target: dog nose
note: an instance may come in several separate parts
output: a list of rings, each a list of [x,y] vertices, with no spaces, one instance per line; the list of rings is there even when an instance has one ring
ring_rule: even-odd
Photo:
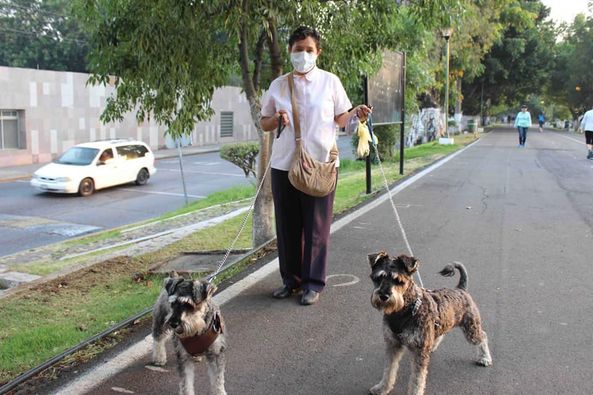
[[[389,295],[385,293],[380,293],[379,296],[380,300],[383,302],[387,301],[389,299]]]
[[[169,321],[169,325],[174,329],[178,327],[179,326],[179,322],[177,321]]]

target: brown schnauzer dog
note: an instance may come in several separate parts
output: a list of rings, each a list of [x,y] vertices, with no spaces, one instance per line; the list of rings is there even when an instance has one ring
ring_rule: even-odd
[[[477,364],[484,366],[492,366],[492,361],[486,335],[482,328],[479,310],[467,290],[467,273],[465,267],[459,263],[448,265],[439,273],[444,276],[453,276],[457,268],[461,277],[456,289],[427,290],[415,284],[413,278],[413,273],[417,271],[419,260],[402,254],[393,260],[386,252],[367,255],[372,271],[370,276],[375,286],[371,299],[372,306],[383,312],[383,331],[386,344],[386,363],[381,382],[370,389],[371,394],[388,394],[394,387],[400,360],[406,348],[413,353],[412,373],[408,388],[408,394],[424,394],[425,387],[431,353],[436,350],[444,335],[458,325],[461,328],[467,340],[478,348],[479,354]]]

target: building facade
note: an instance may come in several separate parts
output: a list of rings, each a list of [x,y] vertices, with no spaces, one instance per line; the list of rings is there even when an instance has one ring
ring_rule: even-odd
[[[119,138],[137,139],[149,144],[154,151],[175,146],[175,142],[166,135],[166,127],[151,120],[138,124],[135,112],[127,113],[122,122],[103,124],[99,118],[105,106],[106,98],[115,93],[114,86],[86,86],[89,74],[5,67],[0,67],[0,167],[49,162],[73,145],[91,141]],[[244,94],[239,87],[224,87],[215,91],[211,104],[216,113],[210,121],[197,123],[190,135],[182,140],[183,145],[205,145],[220,144],[257,139],[257,132],[252,122],[248,103]]]

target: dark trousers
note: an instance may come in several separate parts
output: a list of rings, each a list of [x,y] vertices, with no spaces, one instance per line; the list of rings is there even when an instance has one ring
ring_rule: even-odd
[[[527,127],[518,127],[519,139],[519,143],[520,145],[524,145],[526,141],[527,131]]]
[[[330,229],[333,218],[333,206],[335,191],[324,197],[314,197],[304,194],[293,187],[289,180],[287,171],[272,169],[272,189],[275,211],[278,252],[280,271],[284,285],[293,288],[300,287],[305,290],[322,291],[325,285],[327,261],[328,257]]]

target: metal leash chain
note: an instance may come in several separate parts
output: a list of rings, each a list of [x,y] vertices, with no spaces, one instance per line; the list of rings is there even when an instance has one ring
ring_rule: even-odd
[[[209,283],[219,274],[227,260],[229,256],[240,236],[246,225],[249,216],[253,211],[255,203],[261,191],[267,175],[268,171],[271,166],[271,160],[269,160],[264,172],[263,176],[250,205],[249,209],[243,219],[242,223],[238,232],[236,236],[227,250],[223,258],[220,262],[216,270],[206,278]]]
[[[406,232],[404,228],[400,217],[392,196],[391,190],[389,187],[388,181],[382,164],[375,140],[372,136],[373,136],[372,127],[372,121],[368,123],[370,124],[369,131],[372,139],[371,144],[373,146],[381,172],[386,190],[387,190],[390,202],[393,210],[401,233],[405,244],[410,256],[414,256],[411,246],[408,240]],[[423,283],[420,274],[419,270],[417,270],[416,273],[420,286],[423,287]],[[369,113],[369,121],[372,119]]]

